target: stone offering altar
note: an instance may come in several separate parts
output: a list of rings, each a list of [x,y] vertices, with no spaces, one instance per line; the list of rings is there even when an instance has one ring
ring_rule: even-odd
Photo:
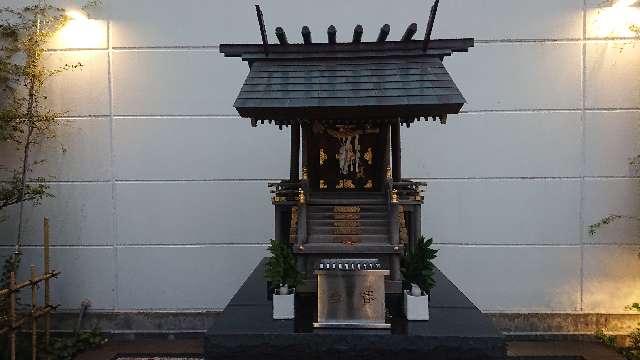
[[[389,270],[382,270],[382,266],[377,259],[325,259],[320,262],[320,269],[313,272],[317,275],[318,292],[317,290],[318,306],[317,316],[318,321],[313,323],[315,328],[356,328],[389,329],[391,324],[385,323],[385,300],[384,277],[389,274]]]
[[[333,354],[369,354],[368,359],[404,354],[410,358],[430,355],[450,359],[498,359],[504,357],[504,340],[485,316],[440,272],[430,298],[431,317],[429,321],[410,322],[404,319],[401,311],[403,284],[399,262],[405,250],[414,247],[421,234],[422,189],[426,184],[402,177],[401,142],[400,129],[421,121],[436,120],[445,125],[448,115],[460,112],[465,100],[443,64],[445,58],[457,52],[465,52],[475,44],[472,38],[434,40],[430,38],[437,7],[435,2],[423,40],[411,40],[417,31],[417,24],[409,25],[399,41],[387,41],[390,25],[382,26],[374,42],[362,42],[363,26],[355,26],[351,42],[337,43],[335,26],[327,28],[327,43],[313,42],[309,27],[302,27],[302,44],[290,44],[283,28],[276,28],[277,44],[268,44],[262,13],[256,5],[263,44],[222,44],[219,49],[227,57],[240,57],[251,68],[234,105],[240,115],[251,120],[252,127],[267,123],[291,130],[290,178],[269,185],[275,210],[275,240],[287,243],[295,256],[297,269],[304,277],[302,284],[296,287],[295,320],[272,320],[270,294],[263,276],[263,262],[258,266],[208,333],[206,346],[208,358],[318,358]]]

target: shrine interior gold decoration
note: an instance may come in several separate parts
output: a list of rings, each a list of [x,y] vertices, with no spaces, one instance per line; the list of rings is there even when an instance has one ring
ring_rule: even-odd
[[[361,235],[360,222],[358,221],[334,221],[334,235]],[[359,207],[334,207],[334,211],[338,209],[338,213],[357,214],[359,213],[360,209]]]
[[[355,245],[359,243],[360,241],[356,238],[347,238],[340,241],[345,245]]]
[[[327,133],[339,141],[339,148],[334,156],[338,162],[340,174],[344,176],[350,175],[357,172],[360,167],[361,149],[360,140],[360,136],[364,131],[351,126],[336,126],[336,129],[327,129]]]
[[[328,157],[324,151],[324,149],[322,148],[320,148],[320,153],[319,157],[320,165],[322,166],[327,159]]]
[[[359,213],[335,213],[334,216],[334,220],[358,220],[361,218],[360,217]]]
[[[360,210],[361,210],[359,206],[334,206],[333,213],[334,211],[334,220],[360,220]]]
[[[328,187],[326,181],[321,179],[319,182],[319,188],[322,189],[327,189]]]
[[[335,227],[358,227],[360,226],[360,222],[358,221],[335,221],[334,224]]]
[[[397,189],[393,189],[391,195],[391,202],[393,203],[397,203],[399,202],[399,198],[398,191]]]
[[[302,170],[302,177],[304,181],[308,180],[308,171],[307,167],[303,167]]]
[[[358,228],[338,227],[334,229],[334,234],[337,235],[360,235],[361,231],[359,228]]]
[[[355,185],[354,185],[352,180],[350,179],[346,179],[342,180],[339,180],[337,186],[336,184],[336,189],[355,189]]]
[[[406,225],[404,208],[405,207],[401,206],[399,208],[398,215],[399,229],[400,233],[399,235],[399,239],[401,243],[406,244],[408,243],[408,233]]]
[[[360,213],[361,209],[359,206],[334,206],[333,211],[335,213]]]
[[[387,179],[391,179],[392,177],[392,170],[390,166],[387,166],[386,171],[386,177]]]
[[[364,159],[367,160],[368,164],[371,165],[372,165],[373,161],[373,154],[372,149],[370,146],[367,151],[364,155]]]
[[[293,206],[291,209],[290,232],[289,230],[290,237],[289,235],[289,241],[292,245],[293,244],[297,242],[297,230],[298,216],[297,207]]]
[[[305,195],[303,190],[301,189],[303,188],[299,188],[298,191],[298,200],[300,204],[304,204],[305,202]]]
[[[372,189],[373,187],[373,185],[372,180],[368,180],[366,184],[364,186],[365,189]]]

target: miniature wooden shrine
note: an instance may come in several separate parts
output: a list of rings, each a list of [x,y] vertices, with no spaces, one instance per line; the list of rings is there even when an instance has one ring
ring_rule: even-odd
[[[290,44],[284,30],[278,26],[275,33],[280,44],[268,44],[261,15],[259,11],[263,44],[223,44],[219,50],[229,57],[240,57],[249,64],[250,70],[234,105],[240,115],[251,120],[252,126],[268,123],[291,129],[290,178],[271,184],[275,214],[275,239],[290,242],[297,259],[299,270],[306,274],[306,282],[296,290],[300,294],[317,292],[317,284],[313,274],[322,258],[376,258],[391,272],[385,284],[386,293],[401,294],[400,257],[405,247],[411,246],[421,234],[422,183],[403,178],[401,155],[401,125],[408,127],[416,121],[433,119],[446,124],[447,115],[459,113],[465,100],[443,64],[443,59],[455,52],[465,52],[475,44],[473,39],[430,40],[432,17],[424,40],[411,40],[418,29],[416,23],[409,25],[399,41],[387,41],[390,30],[389,24],[382,26],[375,42],[362,42],[363,28],[359,25],[354,28],[351,42],[337,43],[337,28],[330,26],[326,32],[327,41],[320,44],[305,25],[301,32],[303,44]]]

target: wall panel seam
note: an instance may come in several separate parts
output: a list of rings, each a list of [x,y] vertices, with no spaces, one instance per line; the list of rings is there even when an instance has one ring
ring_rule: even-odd
[[[112,247],[113,282],[113,307],[115,311],[118,307],[119,302],[118,291],[119,278],[118,261],[118,252],[117,245],[119,237],[117,223],[117,205],[115,165],[114,138],[114,107],[113,100],[114,96],[113,85],[113,79],[112,75],[113,71],[112,34],[112,24],[110,18],[107,22],[107,39],[108,79],[109,113],[110,131],[109,135],[110,141],[110,157],[111,177],[110,181],[111,187],[112,225],[113,241],[111,245]]]
[[[211,243],[189,244],[177,244],[167,243],[165,244],[119,244],[117,248],[177,248],[175,247],[184,248],[193,248],[216,247],[267,247],[269,243]],[[52,249],[58,248],[59,249],[105,249],[103,250],[113,249],[113,246],[109,244],[97,245],[90,244],[74,245],[70,245],[51,245]],[[36,249],[42,249],[42,245],[24,245],[23,248]],[[0,249],[12,249],[12,247],[8,245],[1,245]]]
[[[549,244],[541,243],[537,244],[533,243],[523,244],[475,243],[433,243],[437,246],[452,247],[526,247],[549,248],[576,248],[581,247],[590,248],[626,248],[635,249],[640,248],[640,243],[592,243],[586,242],[583,244]],[[194,248],[217,247],[258,247],[265,248],[270,244],[266,243],[210,243],[188,244],[170,244],[120,244],[118,248]],[[114,247],[109,244],[98,245],[92,244],[85,244],[71,245],[52,245],[51,249],[101,249],[108,250]],[[37,245],[25,244],[22,248],[29,249],[42,249],[42,245]],[[9,245],[0,245],[0,249],[5,250],[11,250],[14,248]]]
[[[635,249],[640,248],[640,243],[594,243],[586,242],[582,244],[569,244],[529,243],[523,244],[475,243],[433,243],[437,246],[452,247],[534,247],[557,248],[576,248],[580,247],[591,248],[626,248]],[[120,244],[118,248],[181,248],[228,247],[267,247],[269,243],[203,243],[181,244]],[[68,244],[66,245],[52,245],[51,249],[101,249],[108,250],[114,247],[109,244],[95,245],[97,244]],[[42,249],[42,245],[25,244],[22,248],[29,249]],[[0,245],[0,249],[5,250],[11,250],[14,248],[9,245]]]
[[[221,119],[236,119],[240,121],[247,121],[248,125],[248,119],[243,118],[236,114],[223,114],[218,114],[114,114],[113,117],[118,120],[121,119],[210,119],[214,118]],[[583,108],[557,108],[553,109],[543,108],[532,108],[530,109],[496,109],[474,110],[462,110],[459,114],[490,114],[494,113],[503,114],[515,114],[538,113],[552,114],[553,113],[582,113]],[[588,112],[636,112],[640,111],[640,107],[586,107],[584,110]],[[91,114],[87,115],[72,115],[58,117],[62,120],[76,120],[108,118],[112,116],[108,114]]]
[[[580,185],[580,195],[578,213],[579,233],[580,239],[579,280],[579,310],[584,311],[584,236],[585,232],[584,229],[585,223],[584,216],[585,194],[586,151],[586,42],[583,42],[581,52],[581,92],[582,98],[581,105],[582,109],[581,114],[581,157],[580,172],[581,176]],[[583,0],[582,17],[582,35],[583,39],[587,39],[587,0]]]
[[[621,41],[634,40],[633,37],[584,37],[575,38],[571,37],[561,38],[513,38],[491,39],[475,39],[476,44],[520,44],[573,43],[595,42],[616,41]],[[169,44],[165,45],[113,46],[111,49],[118,52],[151,51],[201,51],[205,50],[210,51],[219,51],[219,44],[210,44],[172,45]],[[50,52],[59,52],[85,50],[94,51],[107,50],[102,48],[90,48],[84,49],[63,48],[59,49],[49,49]],[[235,41],[235,43],[256,43],[256,41]],[[459,37],[446,37],[449,38],[461,38]]]
[[[605,181],[628,180],[640,180],[640,176],[583,176],[567,176],[563,177],[559,176],[518,176],[486,177],[418,177],[408,176],[409,179],[439,182],[448,181],[555,181],[574,181],[583,179],[592,181],[595,180]],[[115,179],[115,184],[128,184],[147,183],[151,184],[162,183],[172,184],[177,183],[186,183],[249,182],[268,182],[281,180],[281,178],[207,178],[203,179]],[[44,181],[44,183],[51,185],[61,184],[62,185],[76,184],[81,185],[87,185],[112,184],[112,179],[104,180],[54,180]],[[0,181],[0,183],[7,183],[7,181]]]

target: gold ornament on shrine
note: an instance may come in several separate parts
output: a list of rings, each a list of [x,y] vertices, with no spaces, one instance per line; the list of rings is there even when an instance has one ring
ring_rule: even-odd
[[[319,161],[321,166],[325,164],[324,163],[327,159],[328,157],[324,151],[324,149],[322,148],[320,148]]]

